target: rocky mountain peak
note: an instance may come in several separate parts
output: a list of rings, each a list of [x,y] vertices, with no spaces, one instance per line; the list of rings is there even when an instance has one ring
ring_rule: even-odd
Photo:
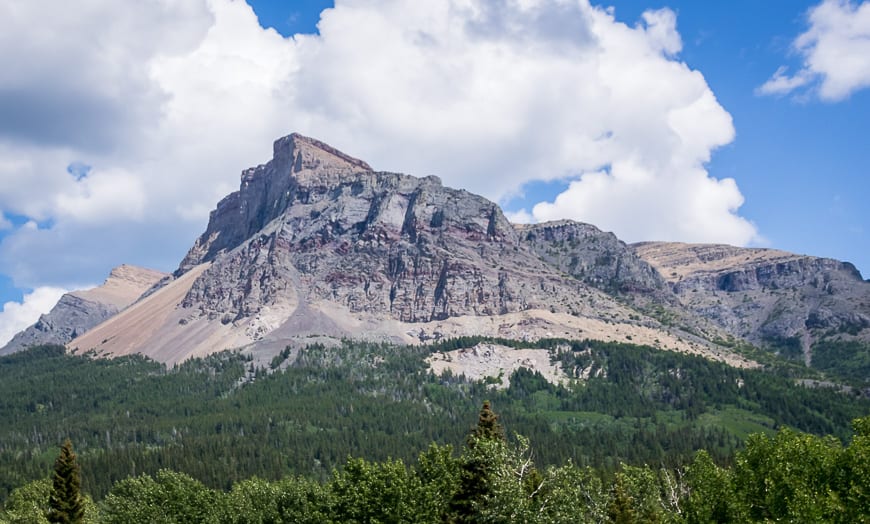
[[[362,171],[372,171],[371,167],[365,162],[350,156],[318,140],[297,133],[293,133],[276,140],[273,144],[273,162],[284,166],[288,165],[292,166],[292,172],[297,173],[305,171],[336,172],[352,173]]]
[[[305,188],[334,187],[355,173],[371,173],[371,168],[366,162],[352,157],[324,143],[296,133],[275,140],[273,147],[273,157],[268,163],[244,170],[241,175],[240,189],[221,200],[211,214],[207,230],[196,242],[180,265],[176,275],[180,275],[199,263],[211,261],[220,252],[233,249],[280,215],[290,206],[297,195],[304,199]]]
[[[546,226],[531,236],[513,227],[496,204],[480,196],[443,186],[439,178],[373,171],[369,165],[319,141],[293,133],[276,141],[271,161],[243,171],[239,189],[222,200],[211,214],[208,226],[181,263],[175,277],[107,323],[69,344],[77,350],[119,355],[138,350],[168,363],[230,347],[280,348],[309,335],[349,336],[412,342],[466,334],[487,334],[511,337],[592,336],[608,340],[629,339],[689,350],[690,346],[681,336],[663,331],[655,320],[644,317],[607,293],[599,279],[622,289],[643,289],[657,285],[654,272],[613,235],[587,225],[565,222],[551,232]],[[566,257],[564,267],[578,271],[573,276],[538,253],[538,248],[558,242],[565,235],[578,258]],[[632,282],[626,288],[614,282],[622,277]],[[589,250],[583,245],[597,242],[601,244]],[[540,246],[528,238],[540,237]]]

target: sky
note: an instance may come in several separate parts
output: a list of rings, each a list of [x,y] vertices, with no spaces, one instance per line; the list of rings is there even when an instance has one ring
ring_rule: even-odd
[[[238,187],[241,169],[269,161],[273,140],[295,131],[316,137],[382,170],[441,177],[446,185],[467,189],[498,202],[514,222],[568,218],[591,223],[628,241],[664,240],[768,247],[850,261],[870,275],[870,207],[865,204],[870,185],[870,0],[743,0],[703,2],[681,0],[355,0],[320,1],[236,0],[144,0],[130,4],[103,0],[60,4],[48,0],[0,1],[0,344],[47,312],[64,291],[98,285],[113,267],[123,262],[172,272],[203,229],[216,202]]]

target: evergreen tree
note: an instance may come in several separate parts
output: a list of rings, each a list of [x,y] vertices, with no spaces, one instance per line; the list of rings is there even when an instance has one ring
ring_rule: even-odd
[[[79,524],[83,522],[84,516],[84,506],[80,491],[80,471],[77,461],[76,455],[73,451],[71,441],[66,439],[55,462],[54,469],[52,490],[49,496],[49,510],[46,516],[50,522],[65,524]]]
[[[453,522],[476,522],[480,506],[486,498],[492,494],[492,478],[497,465],[493,463],[498,459],[498,453],[506,444],[503,427],[498,423],[498,415],[492,411],[490,402],[485,400],[479,414],[478,423],[468,436],[466,449],[461,459],[459,482],[459,488],[450,503],[452,516],[449,520]]]
[[[485,400],[480,411],[477,425],[474,429],[469,437],[469,445],[472,446],[475,440],[480,439],[505,441],[504,429],[498,422],[498,415],[492,411],[489,400]]]
[[[634,502],[624,481],[624,477],[617,475],[616,479],[613,485],[611,499],[607,509],[608,522],[616,524],[632,524],[639,521],[637,514],[633,506]]]

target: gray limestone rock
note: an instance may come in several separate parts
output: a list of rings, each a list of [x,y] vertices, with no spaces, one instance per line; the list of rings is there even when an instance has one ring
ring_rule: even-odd
[[[831,339],[870,341],[870,286],[852,264],[831,259],[799,255],[770,249],[740,248],[731,246],[649,242],[632,245],[639,256],[658,269],[666,278],[683,305],[696,314],[712,320],[734,336],[762,345],[774,345],[788,339],[800,340],[807,363],[811,361],[810,348],[815,341]]]
[[[606,292],[656,295],[667,301],[670,295],[667,283],[657,270],[637,255],[635,251],[611,233],[602,231],[593,225],[566,220],[516,226],[522,240],[541,258],[566,273]]]

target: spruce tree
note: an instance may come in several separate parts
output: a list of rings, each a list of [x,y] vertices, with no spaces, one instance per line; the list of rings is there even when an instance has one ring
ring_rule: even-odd
[[[79,524],[83,522],[84,514],[84,506],[80,491],[80,472],[76,456],[73,451],[71,441],[66,439],[54,464],[53,484],[49,499],[49,510],[46,516],[50,522],[65,524]]]

